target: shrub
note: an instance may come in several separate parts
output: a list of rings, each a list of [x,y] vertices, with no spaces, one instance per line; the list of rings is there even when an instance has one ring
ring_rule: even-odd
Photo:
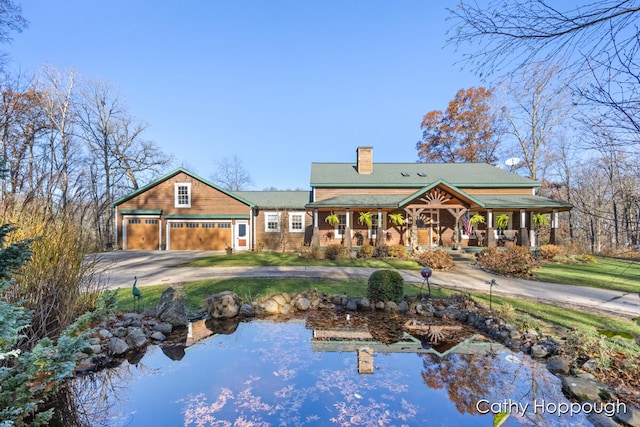
[[[478,260],[478,264],[485,270],[506,276],[527,277],[532,274],[532,270],[539,266],[533,257],[529,249],[525,247],[511,247],[504,250],[499,250],[496,248],[485,248],[479,253]]]
[[[367,296],[372,301],[376,302],[380,301],[384,302],[389,301],[400,302],[404,294],[403,289],[404,281],[400,273],[394,270],[378,270],[371,274],[368,280]]]
[[[313,245],[310,250],[309,255],[311,259],[313,259],[317,260],[321,259],[325,256],[324,255],[319,245]]]
[[[575,257],[575,259],[579,262],[587,264],[588,263],[596,263],[598,262],[596,257],[592,255],[588,254],[583,254]]]
[[[427,250],[425,251],[416,252],[413,256],[413,260],[420,264],[420,265],[427,266],[435,270],[449,270],[454,267],[454,263],[453,258],[449,252],[450,251],[436,250]]]
[[[358,251],[358,257],[361,258],[372,258],[372,257],[374,253],[374,247],[370,245],[366,244],[360,247]]]
[[[326,247],[324,254],[325,259],[332,260],[344,259],[347,258],[347,252],[345,247],[340,244],[331,244]]]
[[[401,245],[393,245],[389,247],[388,256],[393,257],[391,258],[405,259],[407,256],[407,251],[405,246]]]
[[[389,256],[389,247],[386,245],[381,245],[375,247],[373,256],[376,258],[385,258]]]
[[[543,260],[552,261],[555,257],[564,255],[564,252],[562,248],[556,245],[552,244],[549,244],[540,246],[540,256]]]

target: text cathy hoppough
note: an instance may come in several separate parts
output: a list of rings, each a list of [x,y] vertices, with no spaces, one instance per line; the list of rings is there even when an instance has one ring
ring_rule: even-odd
[[[476,404],[477,411],[481,414],[486,414],[511,413],[523,416],[530,410],[533,414],[554,414],[558,416],[583,414],[587,415],[592,413],[603,414],[609,417],[618,414],[627,412],[626,404],[620,401],[608,402],[548,402],[543,399],[525,403],[520,402],[509,399],[498,402],[490,402],[487,400],[479,400]]]

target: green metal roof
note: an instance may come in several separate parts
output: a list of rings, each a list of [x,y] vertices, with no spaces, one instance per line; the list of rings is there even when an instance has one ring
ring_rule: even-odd
[[[477,204],[481,204],[475,196],[472,196],[466,193],[455,186],[441,180],[439,180],[417,191],[411,195],[405,198],[399,202],[399,205],[402,206],[407,204],[418,197],[419,197],[428,191],[438,186],[444,187],[454,193],[459,197],[468,199],[468,200]]]
[[[254,206],[263,209],[305,209],[305,205],[310,201],[310,191],[238,191],[234,193],[243,199],[250,201]]]
[[[356,207],[369,208],[397,208],[399,204],[406,196],[404,195],[376,194],[378,195],[344,195],[306,204],[306,207],[311,208],[333,207],[358,208]]]
[[[485,163],[374,163],[372,174],[359,174],[354,163],[311,163],[311,186],[316,187],[415,187],[420,188],[428,186],[438,181],[444,181],[458,187],[539,187],[541,183]]]
[[[178,168],[169,173],[134,191],[112,202],[112,206],[117,206],[131,199],[164,181],[171,178],[179,173],[183,173],[195,179],[200,181],[209,186],[236,199],[241,202],[253,207],[252,203],[229,191],[225,190],[213,183],[183,168]]]

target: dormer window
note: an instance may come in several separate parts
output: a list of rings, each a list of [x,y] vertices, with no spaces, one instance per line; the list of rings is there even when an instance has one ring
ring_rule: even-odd
[[[174,192],[175,208],[191,208],[191,196],[190,191],[191,187],[191,183],[174,183]]]

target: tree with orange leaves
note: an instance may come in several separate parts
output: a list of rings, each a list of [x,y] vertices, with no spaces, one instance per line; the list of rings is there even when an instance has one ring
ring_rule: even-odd
[[[428,113],[424,116],[421,125],[423,132],[423,139],[415,145],[421,162],[480,162],[493,163],[497,161],[496,150],[499,144],[499,137],[503,128],[501,116],[492,106],[493,94],[492,90],[481,87],[459,90],[445,112],[435,110]]]

